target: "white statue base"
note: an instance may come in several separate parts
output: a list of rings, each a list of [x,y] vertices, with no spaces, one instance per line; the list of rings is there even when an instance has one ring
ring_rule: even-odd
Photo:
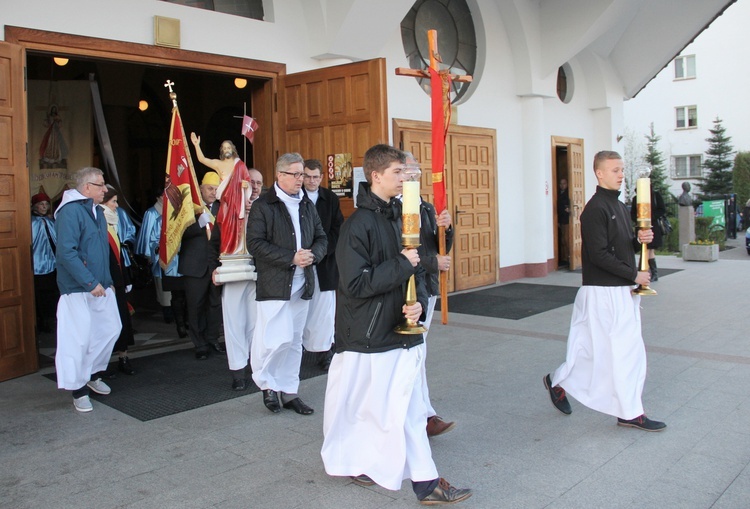
[[[247,254],[230,255],[222,254],[220,257],[221,266],[217,268],[215,278],[216,282],[221,284],[239,281],[257,280],[257,274],[253,263],[252,262],[253,259],[251,255]]]

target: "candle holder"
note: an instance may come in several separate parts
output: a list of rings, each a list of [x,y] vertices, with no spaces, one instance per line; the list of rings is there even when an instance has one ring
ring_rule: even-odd
[[[402,246],[407,249],[417,249],[420,245],[420,185],[421,171],[418,165],[406,164],[402,173],[403,178],[402,211]],[[401,334],[421,334],[428,330],[416,320],[404,318],[404,322],[395,327],[394,332]],[[408,281],[405,298],[406,305],[411,306],[417,302],[415,275],[411,275]]]
[[[640,229],[649,229],[652,227],[651,220],[651,183],[650,178],[651,168],[646,166],[641,168],[637,171],[636,189],[637,215],[637,224]],[[649,271],[648,252],[647,244],[643,243],[641,246],[641,254],[639,271],[643,272]],[[647,285],[640,285],[632,291],[633,294],[640,295],[657,295],[657,292]]]

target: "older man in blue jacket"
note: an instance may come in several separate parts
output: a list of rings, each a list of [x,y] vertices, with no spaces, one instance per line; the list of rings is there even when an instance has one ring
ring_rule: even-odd
[[[121,325],[109,265],[109,251],[106,222],[101,210],[97,210],[97,205],[102,202],[106,189],[102,171],[96,168],[86,167],[75,173],[76,188],[65,191],[62,201],[56,212],[57,255],[57,281],[61,296],[58,305],[57,349],[55,361],[57,374],[58,388],[72,391],[75,409],[81,413],[93,410],[89,397],[89,390],[102,394],[110,394],[110,388],[94,374],[106,369],[114,344],[120,333]]]

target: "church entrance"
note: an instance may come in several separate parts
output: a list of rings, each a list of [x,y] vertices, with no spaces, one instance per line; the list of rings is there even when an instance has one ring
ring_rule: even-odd
[[[201,146],[208,157],[217,157],[221,140],[232,140],[248,166],[261,170],[266,187],[273,182],[275,160],[281,152],[299,151],[306,157],[323,158],[326,153],[350,151],[353,145],[364,147],[359,157],[387,131],[385,116],[385,79],[377,76],[383,62],[361,71],[362,63],[339,67],[285,76],[285,64],[259,61],[13,27],[6,27],[0,55],[0,226],[0,306],[4,327],[0,329],[0,382],[38,370],[32,267],[29,260],[30,232],[30,196],[37,193],[41,185],[54,201],[64,190],[59,178],[89,164],[104,169],[106,181],[118,187],[120,203],[138,225],[144,211],[153,204],[155,193],[164,179],[172,104],[164,84],[168,79],[173,83],[186,131],[201,135]],[[338,81],[354,80],[355,88],[374,105],[378,113],[364,120],[361,109],[337,124],[337,129],[318,143],[299,144],[286,131],[309,127],[296,120],[279,121],[279,111],[298,113],[290,104],[310,104],[310,96],[292,96],[296,102],[289,103],[279,87],[283,77],[304,81],[304,75],[316,73],[320,76],[335,75]],[[240,131],[243,113],[255,118],[260,125],[253,144],[246,143]],[[50,158],[42,148],[49,126],[55,124],[56,149]],[[106,124],[109,140],[103,144],[98,122]],[[206,170],[193,158],[199,180]],[[326,106],[342,117],[339,102]],[[325,116],[311,120],[322,128],[326,124]],[[382,83],[382,87],[362,88],[369,82]],[[67,61],[63,66],[54,61],[62,56]],[[24,91],[24,70],[29,88]],[[378,126],[366,130],[368,122]]]

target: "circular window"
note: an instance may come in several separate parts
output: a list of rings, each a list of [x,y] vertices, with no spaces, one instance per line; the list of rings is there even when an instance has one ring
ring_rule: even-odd
[[[402,43],[411,69],[425,70],[429,65],[429,52],[427,30],[437,30],[438,52],[441,58],[440,69],[449,69],[451,73],[459,75],[473,75],[476,65],[477,45],[473,20],[466,0],[417,0],[401,24]],[[472,83],[452,82],[451,101],[455,102],[465,95]],[[430,80],[426,78],[416,78],[425,92],[430,93]]]
[[[557,84],[557,95],[562,102],[566,104],[570,102],[573,96],[574,86],[572,70],[569,64],[565,63],[558,69]]]

